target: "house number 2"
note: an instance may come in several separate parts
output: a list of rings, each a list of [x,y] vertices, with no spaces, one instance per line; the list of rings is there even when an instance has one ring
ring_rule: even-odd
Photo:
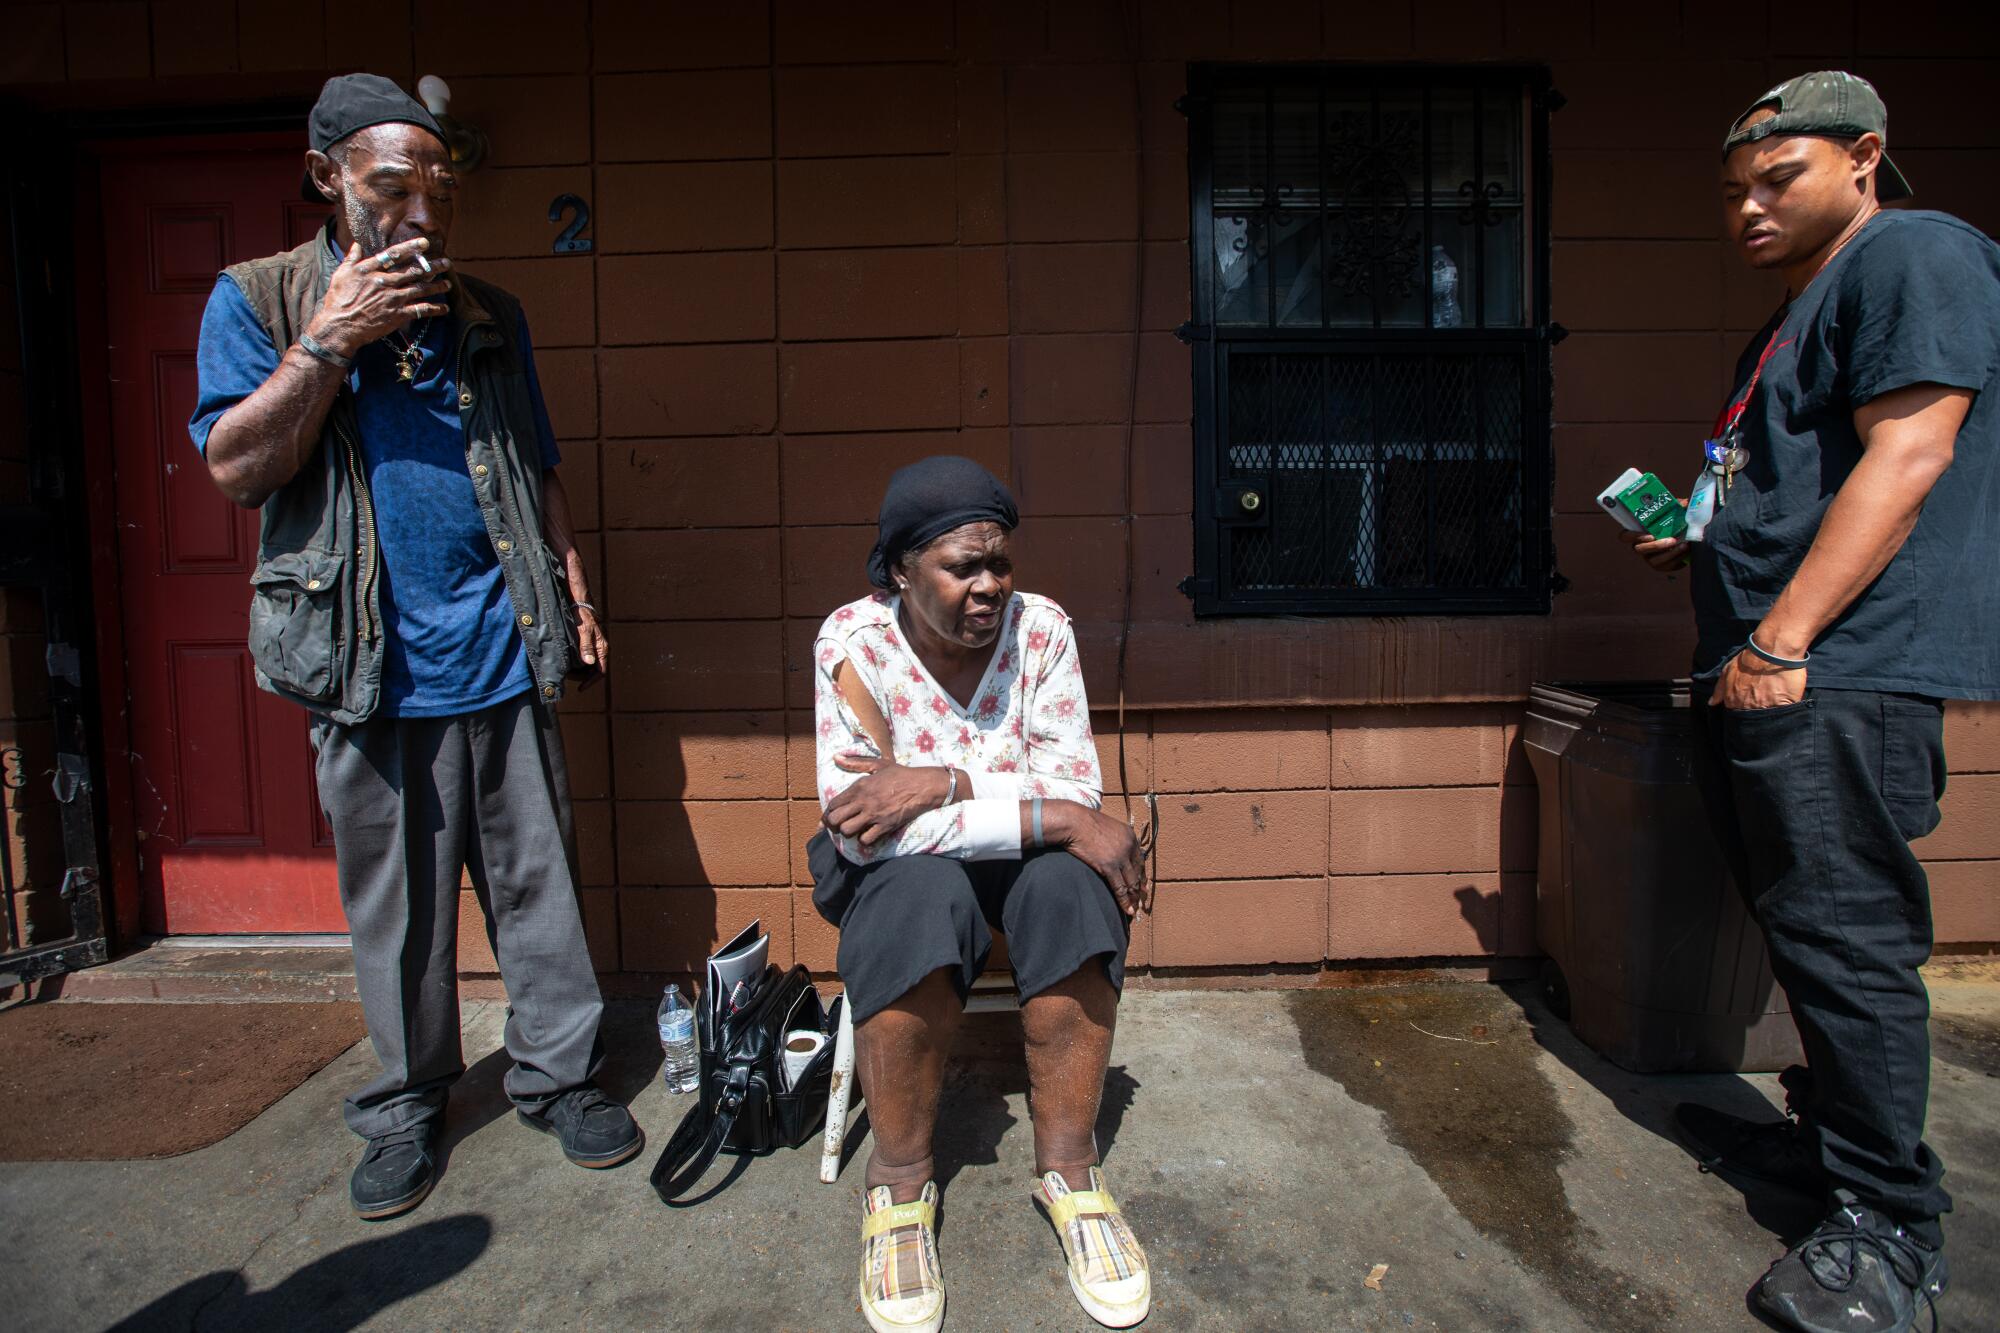
[[[553,254],[584,254],[593,251],[593,241],[581,235],[590,222],[590,209],[586,202],[575,194],[566,193],[556,197],[549,206],[548,219],[551,223],[560,221],[566,212],[574,213],[571,219],[558,234],[553,245]]]

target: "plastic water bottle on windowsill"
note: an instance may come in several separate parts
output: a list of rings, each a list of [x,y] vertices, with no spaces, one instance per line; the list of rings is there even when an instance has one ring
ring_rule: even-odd
[[[1434,244],[1432,248],[1431,271],[1432,327],[1437,328],[1454,328],[1463,323],[1458,295],[1459,269],[1442,244]]]
[[[693,1010],[682,998],[676,985],[668,984],[657,1015],[659,1035],[663,1050],[663,1079],[669,1093],[695,1092],[699,1084],[699,1062]]]

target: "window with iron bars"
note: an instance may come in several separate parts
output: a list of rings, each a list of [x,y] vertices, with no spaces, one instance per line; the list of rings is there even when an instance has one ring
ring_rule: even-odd
[[[1543,72],[1516,68],[1193,67],[1189,98],[1194,316],[1181,335],[1195,347],[1196,569],[1192,590],[1197,614],[1426,614],[1548,611],[1550,594],[1549,350],[1559,331],[1547,321],[1548,215],[1547,120],[1552,95]]]

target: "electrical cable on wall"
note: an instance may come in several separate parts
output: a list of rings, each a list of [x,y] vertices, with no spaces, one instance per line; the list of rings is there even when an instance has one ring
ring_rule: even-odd
[[[1124,564],[1121,613],[1115,672],[1118,737],[1118,775],[1128,823],[1132,822],[1132,796],[1128,773],[1126,730],[1126,689],[1129,643],[1133,625],[1136,566],[1135,539],[1136,520],[1134,443],[1146,290],[1146,110],[1140,64],[1139,5],[1133,0],[1118,7],[1132,79],[1135,140],[1135,207],[1136,239],[1133,246],[1134,277],[1127,403],[1123,432]],[[1157,803],[1150,766],[1146,796],[1147,820],[1138,830],[1149,863],[1152,859],[1157,833]],[[1147,905],[1150,909],[1152,878],[1148,876]]]

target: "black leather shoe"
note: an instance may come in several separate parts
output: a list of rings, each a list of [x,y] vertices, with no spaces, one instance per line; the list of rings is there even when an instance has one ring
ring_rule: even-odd
[[[588,1084],[566,1091],[537,1111],[516,1110],[521,1121],[533,1128],[557,1136],[569,1161],[594,1170],[617,1166],[637,1155],[644,1148],[644,1134],[626,1109],[610,1099],[594,1085]]]
[[[433,1147],[440,1120],[433,1117],[371,1139],[351,1177],[350,1196],[353,1209],[363,1219],[380,1220],[411,1211],[427,1197],[437,1178],[437,1158]]]
[[[1732,1177],[1745,1177],[1779,1185],[1815,1202],[1825,1202],[1828,1179],[1816,1155],[1808,1150],[1802,1131],[1792,1119],[1757,1123],[1695,1103],[1683,1103],[1674,1108],[1673,1119],[1679,1137],[1705,1170]]]

